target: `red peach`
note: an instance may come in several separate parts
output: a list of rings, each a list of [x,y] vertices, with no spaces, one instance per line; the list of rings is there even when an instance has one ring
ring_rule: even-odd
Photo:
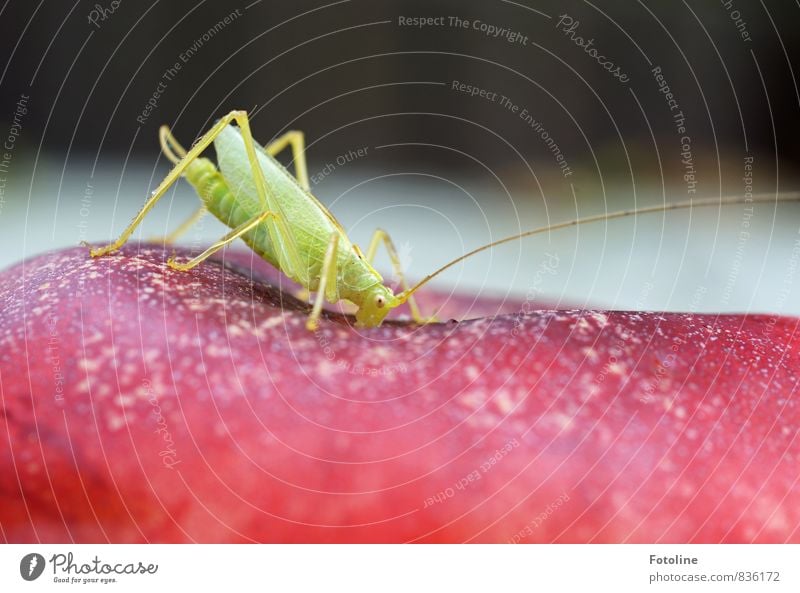
[[[167,269],[162,249],[129,247],[111,256],[91,260],[84,248],[39,256],[0,273],[0,406],[0,533],[7,542],[243,542],[800,542],[799,319],[758,315],[702,315],[592,311],[528,311],[522,304],[424,293],[426,305],[446,302],[443,319],[467,314],[493,316],[418,327],[398,320],[370,330],[355,330],[346,316],[332,313],[314,334],[303,327],[308,307],[291,296],[288,284],[243,253],[212,260],[185,274]]]

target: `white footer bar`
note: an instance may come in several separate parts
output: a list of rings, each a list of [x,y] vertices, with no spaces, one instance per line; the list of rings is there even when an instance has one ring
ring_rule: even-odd
[[[800,545],[406,545],[8,545],[0,546],[0,591],[158,591],[221,588],[225,591],[341,591],[349,593],[365,592],[490,591],[540,591],[573,590],[626,592],[713,591],[769,592],[800,591]]]

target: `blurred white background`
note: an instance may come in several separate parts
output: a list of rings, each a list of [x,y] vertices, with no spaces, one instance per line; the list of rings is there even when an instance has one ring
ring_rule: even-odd
[[[560,230],[493,249],[449,270],[435,281],[436,286],[472,293],[530,299],[534,307],[569,306],[631,310],[800,313],[800,283],[797,279],[800,206],[794,204],[756,205],[745,242],[740,239],[745,205],[651,214]],[[576,187],[581,210],[565,195],[540,196],[533,186],[526,194],[523,180],[508,184],[524,190],[502,194],[497,183],[461,177],[439,178],[411,170],[390,175],[356,162],[328,176],[312,189],[332,211],[355,241],[365,248],[375,227],[390,231],[412,279],[421,277],[460,254],[488,242],[530,228],[583,216],[635,206],[630,187],[606,186],[605,197],[594,188]],[[65,170],[46,160],[38,162],[33,187],[23,174],[9,179],[0,220],[0,266],[5,267],[45,251],[77,245],[81,239],[102,243],[118,236],[168,169],[163,158],[155,165],[121,163],[117,170],[98,168],[93,178],[87,176],[91,161]],[[148,216],[133,240],[162,235],[177,226],[199,203],[191,187],[182,180]],[[208,216],[203,223],[186,234],[180,242],[198,248],[225,234],[225,226]],[[638,186],[635,200],[639,207],[663,202],[662,187]],[[377,266],[388,278],[391,267],[381,251]],[[666,192],[666,202],[686,199],[679,190]],[[310,156],[309,169],[312,174],[322,167]]]

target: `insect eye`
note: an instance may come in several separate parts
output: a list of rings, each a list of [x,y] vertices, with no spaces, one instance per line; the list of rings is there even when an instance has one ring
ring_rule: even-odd
[[[385,304],[385,300],[383,296],[382,295],[378,295],[375,299],[375,304],[378,308],[382,308]]]

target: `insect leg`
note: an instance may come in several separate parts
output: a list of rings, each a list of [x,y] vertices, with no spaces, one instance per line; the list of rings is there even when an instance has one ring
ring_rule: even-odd
[[[250,164],[260,202],[264,208],[279,214],[276,219],[265,221],[273,245],[278,252],[281,271],[291,277],[303,276],[303,263],[294,240],[294,236],[283,215],[280,202],[277,196],[267,189],[267,184],[256,156],[255,142],[250,129],[248,116],[245,111],[234,111],[222,118],[217,125],[223,123],[227,124],[234,119],[238,125],[245,147],[248,160]]]
[[[167,190],[183,173],[188,166],[221,132],[231,121],[235,119],[243,131],[247,131],[245,142],[251,166],[259,173],[256,177],[256,183],[262,203],[266,203],[263,174],[257,162],[248,123],[246,111],[232,111],[221,119],[187,152],[178,160],[175,167],[167,175],[132,221],[116,241],[103,247],[90,250],[90,255],[95,258],[117,250],[126,243],[132,233]],[[170,142],[179,153],[184,151],[173,137]],[[177,156],[168,151],[167,155],[170,160]],[[161,132],[162,140],[167,135]]]
[[[306,328],[312,331],[317,329],[326,293],[330,301],[335,300],[336,292],[337,273],[338,233],[331,234],[325,254],[321,271],[319,285],[312,311],[306,323]]]
[[[391,261],[395,275],[399,278],[400,284],[404,291],[409,289],[408,285],[397,250],[389,234],[384,230],[379,228],[374,232],[367,251],[366,258],[368,262],[372,263],[376,254],[377,249],[380,243],[383,243]],[[434,316],[427,318],[422,315],[412,294],[408,299],[409,306],[412,317],[416,323],[424,324],[436,321]]]
[[[168,244],[172,244],[181,236],[186,232],[208,212],[205,206],[201,206],[194,212],[172,232],[164,236],[154,237],[149,239],[150,241]]]
[[[265,150],[269,155],[274,157],[289,145],[291,146],[294,166],[297,180],[303,189],[309,191],[310,187],[307,169],[307,164],[305,156],[305,141],[303,131],[292,130],[284,134],[266,146]]]
[[[114,242],[105,246],[98,248],[92,248],[89,254],[93,257],[102,256],[117,250],[125,244],[133,232],[147,214],[163,196],[172,184],[178,179],[184,170],[197,155],[188,155],[182,159],[164,179],[129,225]]]
[[[309,299],[310,295],[310,291],[304,287],[300,289],[296,290],[293,294],[297,299],[307,303]]]
[[[186,151],[180,144],[171,132],[170,128],[163,124],[159,129],[159,140],[162,151],[169,160],[176,164],[187,155]]]
[[[172,268],[181,271],[186,271],[196,266],[209,257],[224,247],[254,228],[259,224],[270,218],[278,218],[277,214],[271,211],[265,211],[240,225],[213,244],[199,255],[185,263],[180,263],[176,262],[174,256],[169,258],[167,264]]]

